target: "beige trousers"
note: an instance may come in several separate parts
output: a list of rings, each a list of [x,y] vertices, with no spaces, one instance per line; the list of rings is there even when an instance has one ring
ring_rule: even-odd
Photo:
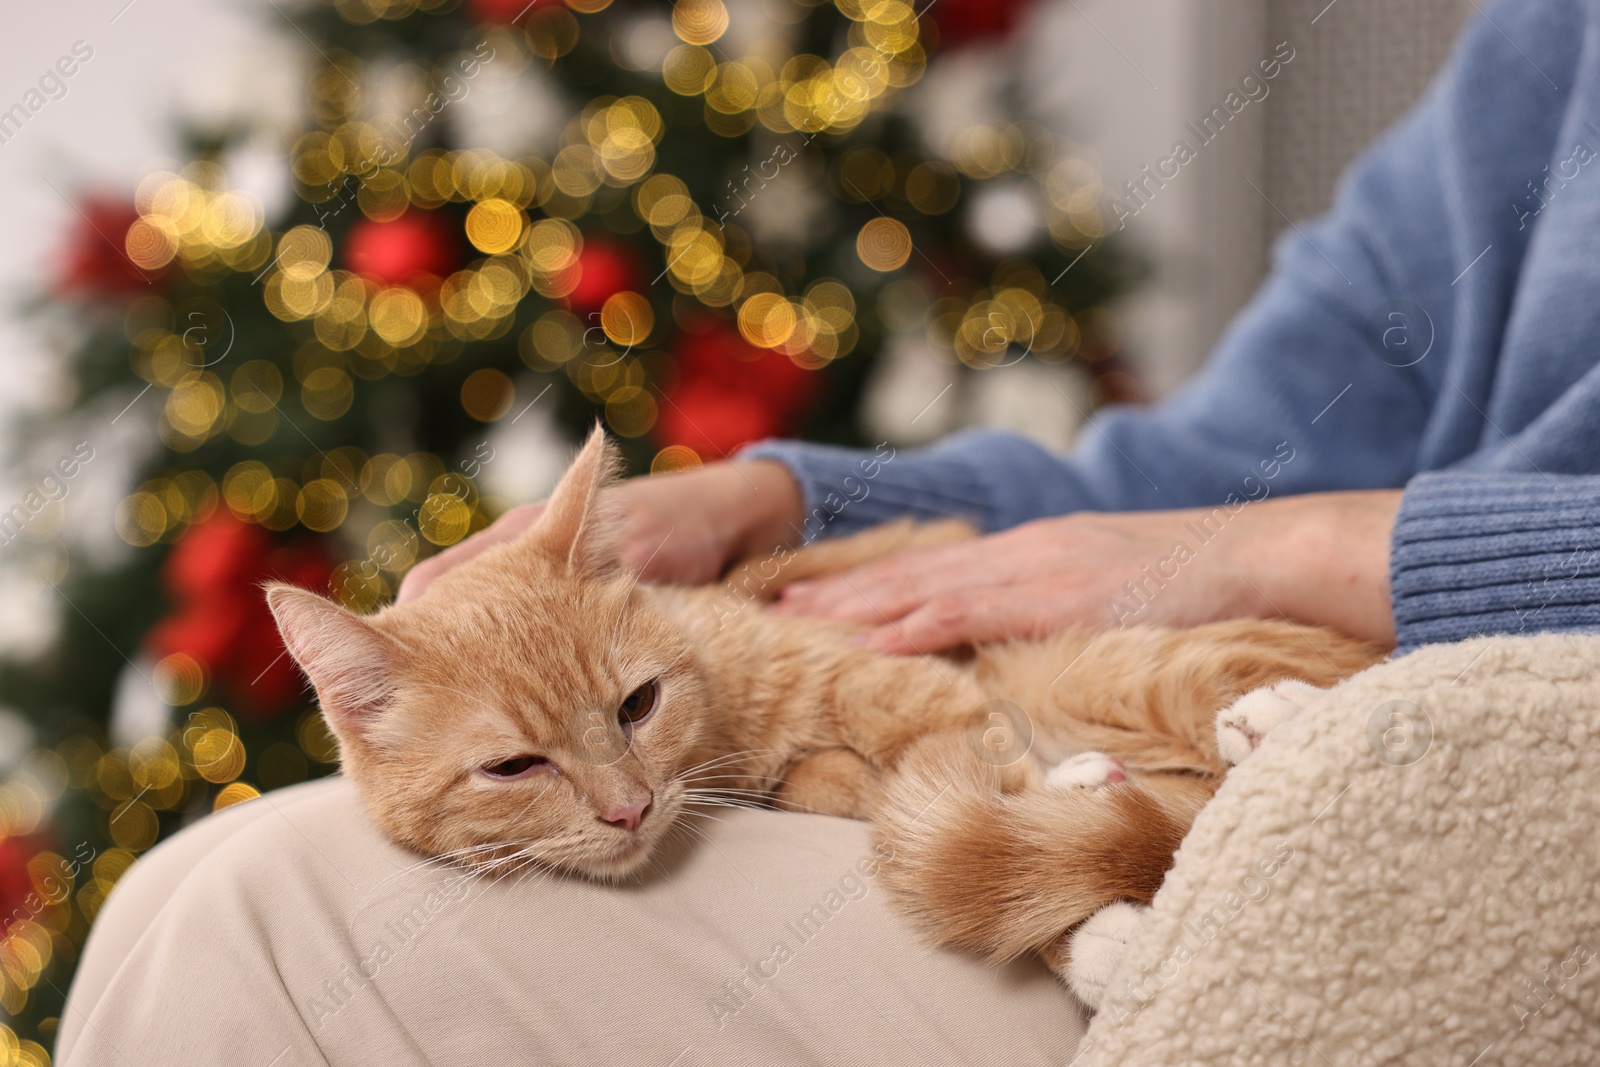
[[[996,968],[976,959],[924,947],[886,906],[865,824],[818,816],[729,809],[661,857],[660,871],[640,884],[612,887],[542,874],[491,881],[426,864],[385,840],[364,815],[350,783],[338,778],[282,790],[207,818],[149,853],[120,883],[95,925],[63,1016],[56,1062],[74,1067],[178,1065],[292,1067],[364,1065],[607,1064],[682,1067],[711,1064],[1067,1064],[1086,1024],[1070,995],[1035,961]]]

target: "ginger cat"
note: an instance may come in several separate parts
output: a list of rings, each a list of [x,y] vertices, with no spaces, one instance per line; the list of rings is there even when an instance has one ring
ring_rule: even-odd
[[[288,648],[313,683],[349,774],[379,826],[401,845],[494,872],[535,865],[611,880],[635,873],[685,812],[698,804],[752,801],[873,821],[884,859],[879,876],[901,909],[937,942],[1006,958],[1037,951],[1092,1006],[1111,963],[1070,936],[1103,907],[1153,897],[1180,841],[1225,771],[1212,719],[1244,694],[1289,679],[1326,687],[1382,658],[1382,650],[1330,632],[1265,621],[1229,621],[1178,631],[1153,628],[1068,632],[1045,640],[981,647],[970,657],[887,657],[851,646],[849,625],[771,615],[755,606],[730,614],[722,590],[643,586],[619,561],[619,520],[599,491],[614,477],[614,451],[597,428],[528,532],[451,570],[415,601],[362,617],[308,590],[276,583],[266,593]],[[841,569],[911,544],[972,535],[962,523],[898,524],[790,554],[766,594],[797,578]],[[1124,912],[1112,911],[1111,941],[1127,940]],[[1035,757],[1064,761],[1046,776]]]

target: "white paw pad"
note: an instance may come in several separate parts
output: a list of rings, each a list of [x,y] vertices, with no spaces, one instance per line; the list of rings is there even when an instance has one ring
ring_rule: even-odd
[[[1102,752],[1090,751],[1073,756],[1063,761],[1045,775],[1046,787],[1063,790],[1084,789],[1095,789],[1125,781],[1127,776],[1125,767],[1120,761]]]
[[[1115,971],[1126,954],[1128,943],[1142,923],[1149,906],[1127,902],[1118,902],[1107,906],[1085,920],[1067,936],[1069,957],[1066,977],[1069,988],[1089,1008],[1098,1009],[1106,994]]]
[[[1242,696],[1231,706],[1218,713],[1215,724],[1219,753],[1228,764],[1237,765],[1251,754],[1270,731],[1296,714],[1322,690],[1298,680],[1285,680],[1272,686],[1255,690]]]

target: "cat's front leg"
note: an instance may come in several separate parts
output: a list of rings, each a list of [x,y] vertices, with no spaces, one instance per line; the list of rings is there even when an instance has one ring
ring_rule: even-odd
[[[881,789],[881,773],[856,752],[842,748],[831,748],[808,754],[789,767],[774,794],[775,803],[783,810],[833,815],[846,818],[867,819],[876,807]]]
[[[827,697],[828,713],[838,740],[884,771],[895,768],[905,752],[931,734],[984,726],[983,709],[987,701],[968,671],[961,665],[931,658],[882,656],[862,651],[847,657],[838,666]],[[996,766],[1007,760],[991,760]]]

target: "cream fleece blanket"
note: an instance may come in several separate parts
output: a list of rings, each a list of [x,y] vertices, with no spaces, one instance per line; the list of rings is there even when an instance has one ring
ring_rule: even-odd
[[[1080,1067],[1207,1064],[1403,1065],[1600,1064],[1600,637],[1491,638],[1428,648],[1369,670],[1327,693],[1271,733],[1200,815],[1110,987],[1108,996],[1073,1064]]]

